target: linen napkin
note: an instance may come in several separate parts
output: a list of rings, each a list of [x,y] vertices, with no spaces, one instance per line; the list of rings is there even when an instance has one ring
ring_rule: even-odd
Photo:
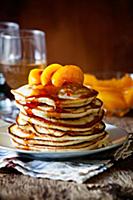
[[[129,134],[129,135],[128,139],[124,142],[124,144],[112,153],[112,151],[109,156],[105,156],[101,160],[101,155],[99,156],[94,157],[90,158],[87,157],[67,160],[38,160],[30,159],[22,157],[14,151],[9,151],[5,149],[0,149],[0,168],[6,167],[7,168],[11,167],[17,170],[23,174],[28,176],[46,178],[56,180],[70,181],[74,181],[78,183],[83,183],[90,178],[99,174],[105,171],[116,163],[118,160],[127,158],[128,157],[133,153],[133,134]],[[6,125],[8,124],[0,120],[0,125]]]

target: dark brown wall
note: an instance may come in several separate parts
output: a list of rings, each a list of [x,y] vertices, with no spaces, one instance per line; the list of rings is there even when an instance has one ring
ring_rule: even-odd
[[[44,30],[47,35],[47,49],[48,61],[49,63],[58,62],[65,64],[76,64],[83,67],[84,71],[93,72],[99,70],[120,70],[133,72],[133,0],[59,0],[26,0],[20,1],[14,0],[10,1],[4,0],[0,7],[0,20],[7,20],[19,22],[22,28],[36,28]]]

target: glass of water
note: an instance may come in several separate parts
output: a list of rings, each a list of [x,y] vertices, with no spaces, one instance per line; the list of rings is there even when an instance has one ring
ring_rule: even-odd
[[[6,84],[4,75],[3,74],[1,63],[2,55],[2,49],[3,47],[1,35],[3,34],[18,35],[19,33],[19,25],[17,23],[9,22],[0,22],[0,118],[6,114],[8,113],[12,113],[13,107],[13,103],[10,99],[11,96],[9,90],[10,92],[10,90]]]
[[[28,29],[30,30],[20,30],[19,35],[2,34],[1,39],[2,37],[2,44],[3,46],[1,56],[1,60],[0,64],[6,80],[7,85],[12,89],[15,89],[25,84],[27,84],[28,76],[29,73],[31,69],[38,68],[45,68],[46,64],[46,47],[45,34],[43,31],[37,30],[32,30]]]

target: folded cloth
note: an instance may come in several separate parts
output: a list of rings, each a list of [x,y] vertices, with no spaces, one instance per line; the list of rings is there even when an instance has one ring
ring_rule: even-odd
[[[4,149],[0,149],[0,168],[6,167],[10,167],[14,168],[23,174],[35,177],[47,178],[55,180],[72,181],[74,181],[78,183],[82,183],[89,179],[90,178],[103,172],[115,164],[118,160],[127,158],[128,157],[133,153],[133,134],[129,134],[128,138],[121,147],[117,149],[114,153],[107,157],[108,158],[107,160],[105,156],[103,159],[93,159],[95,158],[88,160],[86,156],[84,159],[79,158],[77,159],[55,161],[47,160],[43,161],[39,160],[33,160],[26,158],[26,159],[20,156],[20,155],[13,151],[9,151]]]

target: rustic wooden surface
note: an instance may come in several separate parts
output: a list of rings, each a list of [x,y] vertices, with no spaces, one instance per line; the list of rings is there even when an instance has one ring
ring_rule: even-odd
[[[38,179],[25,176],[13,170],[5,169],[0,170],[0,200],[4,200],[8,199],[9,200],[14,199],[31,200],[36,199],[34,200],[48,199],[53,200],[57,199],[70,200],[68,199],[77,200],[89,200],[87,199],[99,200],[108,199],[106,200],[118,199],[116,200],[123,199],[121,200],[129,199],[133,199],[133,156],[132,156],[124,161],[118,163],[108,171],[93,178],[89,180],[84,184],[79,184],[72,182],[55,181],[39,178]],[[133,113],[129,113],[128,115],[122,118],[110,117],[106,118],[107,122],[115,124],[120,127],[125,128],[129,132],[133,132]]]

